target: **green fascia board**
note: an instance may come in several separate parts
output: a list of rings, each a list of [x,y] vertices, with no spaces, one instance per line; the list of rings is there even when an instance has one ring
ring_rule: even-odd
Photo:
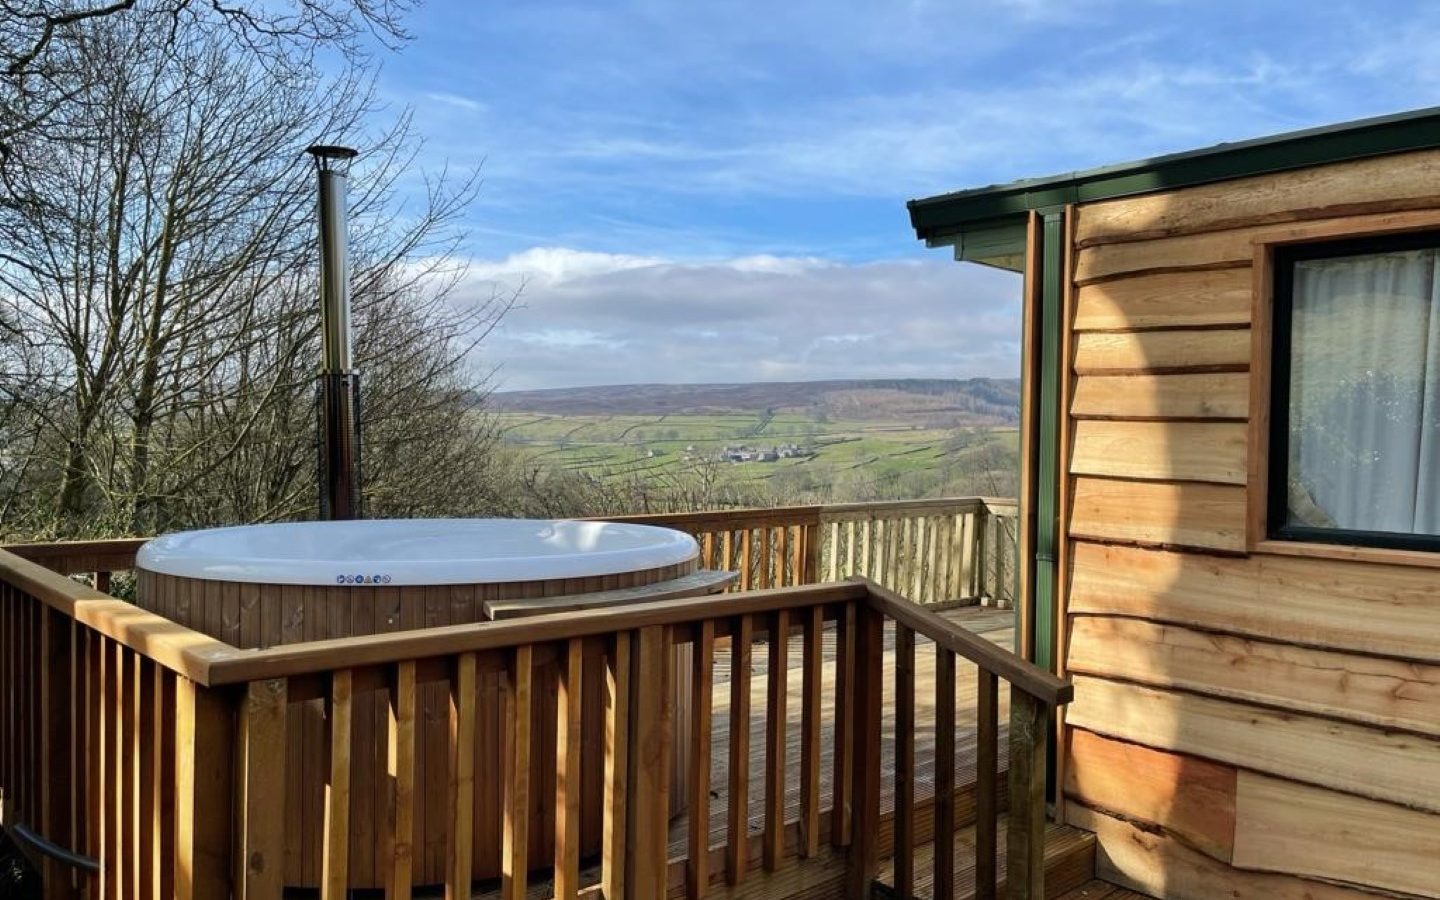
[[[918,238],[933,242],[967,229],[971,223],[1014,217],[1034,209],[1096,201],[1310,167],[1361,158],[1440,147],[1440,106],[1425,109],[1249,140],[1067,174],[979,188],[912,200],[907,205]]]

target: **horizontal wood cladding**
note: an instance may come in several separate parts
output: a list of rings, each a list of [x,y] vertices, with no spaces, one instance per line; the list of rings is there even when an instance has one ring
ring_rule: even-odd
[[[1432,570],[1367,563],[1270,556],[1229,557],[1103,545],[1081,541],[1074,544],[1070,613],[1131,616],[1317,647],[1440,663],[1440,581]]]
[[[1085,286],[1124,276],[1167,273],[1193,275],[1230,270],[1248,275],[1253,256],[1254,228],[1120,244],[1109,244],[1078,250],[1075,263],[1075,280],[1078,285]]]
[[[1170,546],[1181,546],[1239,552],[1245,549],[1246,490],[1242,487],[1188,483],[1160,483],[1077,477],[1074,481],[1070,530],[1071,537]]]
[[[1242,900],[1376,900],[1376,893],[1285,875],[1240,870],[1188,846],[1163,831],[1136,825],[1078,804],[1068,804],[1067,822],[1097,834],[1096,876],[1152,896],[1178,900],[1215,900],[1220,897]]]
[[[1411,730],[1440,737],[1440,666],[1320,650],[1133,619],[1077,615],[1071,623],[1068,663],[1069,671],[1139,682],[1345,719],[1379,727]]]
[[[1162,371],[1231,369],[1248,367],[1251,353],[1251,338],[1248,328],[1231,329],[1179,330],[1122,332],[1086,332],[1078,335],[1075,348],[1074,371],[1082,375],[1128,374]]]
[[[1075,241],[1080,247],[1108,241],[1130,241],[1267,223],[1277,223],[1375,211],[1440,206],[1440,151],[1431,150],[1371,158],[1132,197],[1082,205],[1076,210]]]
[[[1153,419],[1214,419],[1245,420],[1249,413],[1249,376],[1243,373],[1176,374],[1108,376],[1083,376],[1077,379],[1070,414],[1075,418]]]
[[[1234,865],[1249,869],[1282,872],[1405,892],[1425,897],[1440,898],[1440,817],[1242,770],[1238,781]]]
[[[1118,330],[1249,325],[1252,309],[1252,273],[1248,268],[1145,275],[1081,287],[1076,291],[1075,331]]]
[[[1115,740],[1088,731],[1071,728],[1066,735],[1065,795],[1090,807],[1117,813],[1128,819],[1163,824],[1167,831],[1215,858],[1228,861],[1232,855],[1235,832],[1237,770],[1231,766]]]
[[[1077,674],[1073,676],[1076,695],[1067,712],[1067,724],[1152,747],[1197,756],[1395,804],[1410,805],[1432,812],[1440,811],[1440,740],[1263,708],[1251,705]]]
[[[1150,480],[1198,481],[1243,486],[1247,480],[1246,459],[1247,426],[1243,423],[1217,422],[1167,422],[1076,420],[1073,424],[1073,440],[1070,469],[1071,474],[1105,476]]]
[[[1140,277],[1194,278],[1211,274],[1219,276],[1229,271],[1234,279],[1247,272],[1253,260],[1256,242],[1277,243],[1320,240],[1348,235],[1392,233],[1434,226],[1435,198],[1427,201],[1417,201],[1412,208],[1294,222],[1280,225],[1269,224],[1215,230],[1172,237],[1146,238],[1136,234],[1123,243],[1111,242],[1079,249],[1076,255],[1075,283],[1087,287],[1114,280],[1121,283]],[[1335,215],[1337,211],[1329,210],[1324,215]]]

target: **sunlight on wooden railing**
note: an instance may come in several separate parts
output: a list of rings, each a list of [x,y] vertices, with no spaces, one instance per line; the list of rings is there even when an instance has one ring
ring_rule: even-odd
[[[620,519],[677,528],[694,535],[701,546],[701,567],[739,572],[733,591],[818,583],[861,575],[926,606],[988,599],[1005,606],[1013,602],[1017,526],[1013,501],[972,498],[935,499],[627,516]]]
[[[1017,900],[1043,897],[1044,785],[1047,717],[1071,696],[1066,684],[874,581],[854,579],[493,622],[238,650],[8,552],[0,551],[0,806],[5,825],[24,824],[54,843],[100,861],[96,876],[46,859],[47,897],[280,898],[290,855],[309,854],[318,861],[321,898],[347,897],[357,830],[376,835],[386,897],[410,897],[418,845],[419,770],[449,779],[443,831],[445,896],[470,897],[480,851],[500,860],[500,896],[518,900],[537,879],[552,878],[555,897],[649,898],[795,894],[867,896],[884,862],[893,859],[893,890],[913,895],[916,849],[932,841],[934,897],[956,892],[952,834],[974,822],[976,897],[993,897],[1001,882]],[[698,514],[670,523],[700,535],[703,553],[746,564],[751,587],[871,570],[935,599],[977,589],[978,551],[967,566],[961,547],[975,547],[983,501],[921,504],[753,513]],[[323,751],[328,763],[322,820],[313,830],[287,817],[285,790],[296,704],[323,704]],[[350,795],[354,717],[378,704],[383,797],[370,813]],[[18,549],[64,572],[89,571],[98,585],[133,562],[134,541]],[[560,670],[553,759],[534,756],[535,672],[547,664]],[[418,763],[421,693],[433,688],[448,696],[445,759]],[[958,784],[956,694],[974,666],[976,767],[973,781]],[[482,682],[500,685],[504,742],[498,763],[479,751],[477,704]],[[917,704],[930,708],[934,689],[934,792],[917,797]],[[1002,681],[1009,682],[1008,787],[1001,782]],[[555,794],[546,823],[532,823],[531,789],[542,782]],[[482,830],[478,814],[484,792],[499,792],[500,821]],[[998,824],[1007,805],[1008,876],[997,870]],[[603,747],[584,746],[582,720],[603,716]],[[941,561],[886,570],[883,559],[928,552]],[[553,856],[532,854],[535,826],[554,828]],[[591,821],[601,832],[595,859],[584,853]],[[932,651],[934,676],[917,679],[917,661]],[[671,775],[676,744],[687,747],[689,764]],[[589,753],[603,755],[603,766],[583,765]]]

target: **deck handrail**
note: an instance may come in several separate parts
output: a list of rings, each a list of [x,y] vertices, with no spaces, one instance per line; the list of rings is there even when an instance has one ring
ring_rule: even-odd
[[[108,639],[137,653],[177,674],[204,685],[210,663],[239,651],[228,644],[47,568],[0,547],[0,582],[16,587],[54,611]]]
[[[867,579],[855,578],[867,586],[869,603],[890,618],[948,650],[993,673],[1051,708],[1069,703],[1075,697],[1073,684],[994,644],[930,611],[907,600],[898,594]]]
[[[385,665],[411,659],[422,659],[511,648],[519,644],[555,643],[641,628],[685,625],[699,620],[750,616],[867,599],[867,585],[847,582],[648,602],[619,607],[538,615],[494,622],[481,622],[296,643],[255,650],[239,650],[227,655],[206,658],[203,685],[214,687],[323,673],[342,668]]]

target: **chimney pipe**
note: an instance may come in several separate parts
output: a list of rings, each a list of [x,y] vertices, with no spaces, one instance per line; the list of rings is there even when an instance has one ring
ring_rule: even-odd
[[[318,180],[318,204],[322,341],[322,362],[320,374],[320,519],[336,520],[360,517],[359,443],[359,377],[352,367],[346,188],[349,162],[358,151],[343,146],[315,145],[306,150],[314,158]]]

